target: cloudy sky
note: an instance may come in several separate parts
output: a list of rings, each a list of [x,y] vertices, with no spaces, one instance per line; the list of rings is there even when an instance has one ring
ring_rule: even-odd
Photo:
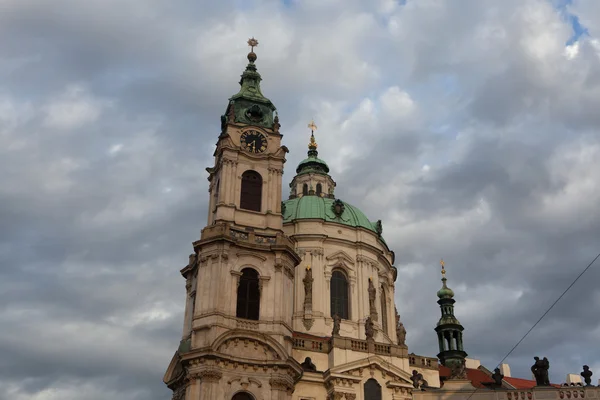
[[[207,172],[219,129],[219,120],[245,66],[248,37],[259,39],[257,66],[263,77],[263,92],[278,106],[285,143],[290,149],[284,181],[291,180],[295,164],[305,156],[309,121],[316,120],[320,154],[331,165],[338,197],[362,208],[372,220],[383,219],[384,236],[397,255],[396,303],[408,330],[409,351],[434,357],[438,350],[433,328],[438,318],[439,258],[446,259],[450,286],[456,291],[456,314],[465,326],[465,349],[492,369],[600,250],[600,2],[596,0],[374,0],[201,1],[123,0],[0,0],[0,400],[165,399],[170,395],[161,378],[180,339],[185,291],[180,273],[207,217]],[[514,374],[529,378],[533,355],[549,357],[553,382],[563,382],[567,372],[579,373],[584,362],[600,375],[599,266],[595,264],[508,359]]]

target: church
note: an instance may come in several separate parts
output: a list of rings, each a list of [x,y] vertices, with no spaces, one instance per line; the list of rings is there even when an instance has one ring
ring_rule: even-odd
[[[437,334],[439,346],[437,357],[423,357],[410,353],[405,342],[406,332],[394,302],[396,278],[395,256],[383,237],[382,221],[369,219],[359,208],[343,201],[344,188],[338,190],[326,162],[319,158],[314,123],[309,124],[307,157],[297,165],[287,199],[282,199],[283,186],[282,177],[288,149],[284,144],[276,106],[260,91],[261,76],[256,68],[255,39],[249,39],[248,65],[241,76],[239,92],[231,97],[221,118],[221,129],[214,154],[214,165],[208,168],[209,204],[206,223],[181,274],[185,278],[186,298],[182,338],[163,379],[177,400],[439,400],[443,398],[485,400],[564,399],[555,387],[549,385],[541,392],[534,388],[535,384],[511,383],[507,370],[491,372],[469,360],[463,346],[463,328],[454,313],[454,293],[447,285],[445,267],[441,262],[442,284],[437,294],[441,315],[432,335]],[[569,397],[600,397],[597,387],[568,388]]]

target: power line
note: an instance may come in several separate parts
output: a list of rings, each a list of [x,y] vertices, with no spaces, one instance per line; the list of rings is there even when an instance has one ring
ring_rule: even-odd
[[[600,252],[587,266],[575,279],[563,292],[552,304],[535,323],[525,334],[511,349],[502,359],[497,365],[496,369],[500,366],[529,334],[554,307],[571,288],[587,271],[595,262],[600,256]],[[480,388],[476,388],[469,396],[466,400],[470,400],[471,396]]]

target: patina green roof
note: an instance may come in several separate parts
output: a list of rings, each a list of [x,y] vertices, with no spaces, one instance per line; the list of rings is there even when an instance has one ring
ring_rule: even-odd
[[[319,158],[318,157],[317,144],[314,135],[314,130],[311,134],[311,139],[309,145],[308,157],[300,162],[297,167],[296,171],[298,175],[306,173],[328,174],[329,168],[325,161]]]
[[[442,280],[443,284],[442,288],[437,292],[437,296],[441,299],[451,299],[455,296],[453,290],[448,287],[446,283],[447,279],[444,277]]]
[[[299,219],[321,219],[327,222],[333,222],[354,227],[361,227],[369,230],[379,235],[377,228],[378,223],[370,221],[361,210],[356,207],[343,201],[344,211],[338,218],[333,210],[333,205],[336,200],[331,198],[322,197],[314,195],[307,195],[299,198],[295,198],[284,201],[284,211],[283,213],[284,223],[290,223]]]
[[[255,62],[258,57],[252,50],[248,55],[249,62],[241,77],[239,92],[231,97],[225,114],[221,118],[233,122],[238,122],[270,128],[273,128],[274,120],[274,112],[276,108],[271,101],[262,94],[260,83],[262,79],[256,68]]]

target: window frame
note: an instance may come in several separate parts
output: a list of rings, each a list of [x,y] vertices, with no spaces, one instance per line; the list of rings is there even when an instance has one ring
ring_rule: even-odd
[[[333,269],[330,284],[330,314],[332,318],[337,314],[341,319],[350,320],[350,306],[349,283],[348,275],[342,269]],[[341,306],[337,307],[339,303]],[[343,285],[341,288],[342,283],[343,281]]]

